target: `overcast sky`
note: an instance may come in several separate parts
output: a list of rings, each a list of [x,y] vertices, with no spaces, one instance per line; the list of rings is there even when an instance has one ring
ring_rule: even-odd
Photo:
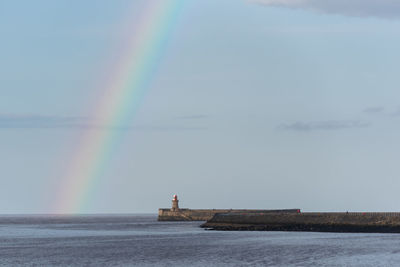
[[[395,0],[191,0],[184,5],[160,66],[134,120],[124,128],[119,145],[104,169],[104,178],[90,198],[86,213],[157,212],[158,207],[169,207],[173,193],[179,195],[181,206],[192,208],[297,208],[307,211],[398,211],[400,180],[400,96],[399,83],[400,53],[400,4]],[[0,167],[0,213],[48,213],[56,198],[55,191],[75,152],[77,140],[87,131],[116,131],[111,127],[93,124],[90,109],[99,97],[102,77],[107,74],[120,43],[127,38],[121,30],[127,17],[140,15],[140,0],[133,14],[126,14],[127,6],[136,1],[120,0],[48,0],[26,1],[5,0],[0,2]]]

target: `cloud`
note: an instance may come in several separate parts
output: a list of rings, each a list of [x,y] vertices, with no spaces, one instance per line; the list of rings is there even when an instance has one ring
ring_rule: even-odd
[[[195,115],[190,115],[177,117],[177,119],[184,119],[188,120],[199,119],[204,119],[210,117],[207,115],[201,114],[197,114]]]
[[[339,14],[347,16],[362,17],[368,17],[389,18],[393,19],[400,18],[400,0],[249,0],[249,2],[268,6],[310,10],[322,13],[335,14]]]
[[[0,128],[5,129],[28,128],[75,128],[92,127],[89,124],[87,119],[82,117],[54,116],[49,116],[29,114],[0,114]]]
[[[131,126],[133,125],[108,125],[90,118],[85,117],[63,116],[35,115],[36,114],[0,114],[0,129],[87,129],[104,130],[127,131],[127,130],[160,132],[169,131],[187,131],[204,130],[208,128],[202,127],[174,125],[156,125],[148,124]],[[192,119],[199,119],[207,116],[200,117],[200,115],[192,116]],[[189,117],[183,117],[186,119],[191,119]]]
[[[142,125],[138,126],[136,126],[131,128],[131,129],[139,131],[143,131],[160,132],[179,131],[199,131],[206,130],[209,128],[207,127],[189,127],[172,125],[168,126],[164,125],[164,126],[154,126],[146,125],[148,126]]]
[[[285,124],[281,125],[278,127],[279,129],[295,131],[301,131],[305,132],[317,130],[338,130],[342,129],[361,128],[369,127],[370,125],[369,123],[356,120],[352,121],[328,121],[306,122],[297,122],[290,124]]]
[[[364,110],[365,113],[380,113],[384,111],[384,107],[380,106],[376,106],[374,107],[368,107],[365,109]]]
[[[391,115],[389,116],[395,117],[399,117],[400,115],[400,107],[398,107],[397,110],[396,110],[388,115]]]

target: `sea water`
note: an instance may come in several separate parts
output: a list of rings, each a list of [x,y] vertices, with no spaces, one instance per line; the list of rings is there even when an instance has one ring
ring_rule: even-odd
[[[7,266],[400,266],[400,234],[361,234],[294,232],[230,232],[208,231],[198,227],[202,222],[157,222],[157,215],[47,216],[0,216],[0,266]]]

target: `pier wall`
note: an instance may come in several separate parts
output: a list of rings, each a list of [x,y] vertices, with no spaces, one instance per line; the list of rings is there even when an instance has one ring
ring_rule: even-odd
[[[201,227],[217,230],[255,230],[278,231],[308,231],[331,232],[383,232],[400,233],[400,213],[389,213],[391,212],[379,213],[376,212],[370,213],[359,212],[351,213],[284,213],[276,214],[272,213],[260,214],[232,213],[220,213],[216,214]]]
[[[158,216],[158,221],[206,221],[211,219],[214,215],[218,213],[229,214],[233,213],[250,214],[278,213],[281,212],[291,213],[295,213],[300,212],[300,209],[272,210],[254,210],[240,209],[242,210],[234,209],[180,209],[176,211],[172,211],[171,209],[159,209]]]

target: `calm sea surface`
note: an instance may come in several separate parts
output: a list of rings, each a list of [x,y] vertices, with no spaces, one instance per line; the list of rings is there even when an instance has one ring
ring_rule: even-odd
[[[0,266],[172,266],[341,266],[400,266],[400,234],[354,234],[287,232],[227,232],[207,231],[199,228],[200,222],[157,222],[155,215],[122,215],[96,216],[0,216]]]

